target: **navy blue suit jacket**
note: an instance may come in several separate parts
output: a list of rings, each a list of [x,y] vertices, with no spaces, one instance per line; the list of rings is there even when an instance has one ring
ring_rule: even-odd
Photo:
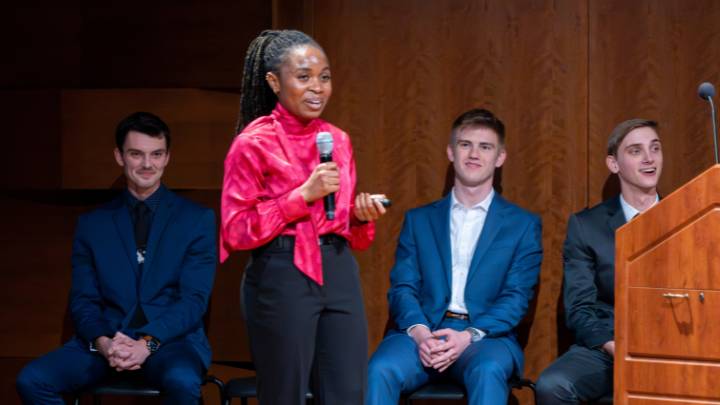
[[[70,308],[76,331],[76,338],[86,344],[101,336],[113,336],[117,330],[130,336],[151,335],[165,343],[184,338],[192,345],[207,367],[211,357],[209,344],[203,328],[203,316],[206,311],[213,282],[217,258],[215,219],[212,210],[195,204],[164,189],[160,202],[154,214],[149,236],[143,271],[139,271],[133,225],[124,196],[79,218],[74,239],[72,261],[73,270]],[[137,305],[141,305],[148,321],[147,325],[137,330],[131,330],[128,326],[135,312]]]
[[[486,338],[501,338],[509,347],[518,371],[523,369],[523,356],[514,334],[514,329],[525,315],[537,281],[542,259],[542,238],[540,218],[503,199],[499,194],[495,194],[489,210],[471,262],[465,289],[465,300],[471,326],[486,332]],[[391,272],[391,286],[388,296],[391,316],[401,332],[415,324],[424,324],[434,331],[441,322],[450,302],[452,269],[450,233],[450,213],[451,195],[428,205],[411,210],[407,213],[399,239],[395,264]]]
[[[577,344],[591,348],[598,347],[609,341],[614,340],[614,277],[615,255],[615,233],[618,228],[627,222],[618,195],[589,209],[585,209],[569,216],[567,234],[563,249],[564,269],[564,280],[563,297],[566,314],[566,323],[574,333]]]

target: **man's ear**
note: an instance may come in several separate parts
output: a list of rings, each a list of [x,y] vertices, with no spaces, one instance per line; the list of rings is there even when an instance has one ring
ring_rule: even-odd
[[[116,147],[114,150],[114,156],[116,161],[119,166],[124,167],[124,162],[122,156],[122,152]]]
[[[450,162],[454,162],[454,153],[452,145],[448,144],[446,150],[448,158]]]
[[[495,168],[500,168],[504,163],[507,157],[507,153],[505,148],[502,145],[495,164]]]
[[[606,158],[606,164],[608,168],[613,174],[617,174],[619,171],[619,166],[616,158],[612,155],[608,155]]]
[[[272,90],[276,95],[279,93],[280,89],[280,83],[279,78],[276,74],[272,72],[268,72],[265,77],[266,80],[268,84]]]

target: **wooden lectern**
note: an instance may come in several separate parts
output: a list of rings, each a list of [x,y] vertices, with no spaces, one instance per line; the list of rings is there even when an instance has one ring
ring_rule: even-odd
[[[616,351],[614,369],[614,404],[642,405],[720,404],[720,165],[715,165],[618,230],[616,236],[615,323]]]

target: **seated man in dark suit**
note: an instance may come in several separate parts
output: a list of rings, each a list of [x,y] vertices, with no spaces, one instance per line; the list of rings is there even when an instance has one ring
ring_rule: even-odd
[[[615,349],[614,334],[614,290],[615,230],[659,201],[656,187],[662,171],[663,155],[656,122],[642,119],[632,119],[619,124],[610,135],[606,163],[611,172],[618,175],[621,193],[589,209],[570,215],[564,247],[564,300],[567,326],[575,333],[575,344],[542,373],[537,383],[537,401],[539,405],[562,404],[576,404],[597,399],[612,392],[613,382],[613,362]]]
[[[73,392],[96,383],[110,374],[129,375],[142,378],[163,391],[166,404],[194,404],[199,402],[201,379],[210,361],[210,350],[203,326],[203,319],[212,287],[216,263],[215,221],[213,212],[176,195],[161,185],[161,178],[170,158],[170,132],[166,124],[155,115],[139,112],[127,117],[117,125],[115,159],[123,169],[128,188],[115,201],[79,217],[73,244],[72,263],[73,271],[69,305],[77,334],[62,347],[29,363],[18,376],[17,389],[25,404],[63,404],[61,394]]]
[[[453,123],[447,155],[455,170],[454,187],[447,197],[407,212],[399,239],[395,264],[390,274],[391,286],[388,295],[391,318],[398,328],[389,331],[370,360],[367,405],[396,404],[402,392],[410,392],[433,380],[448,378],[464,385],[468,393],[468,404],[506,404],[509,395],[508,378],[523,370],[523,354],[515,336],[514,329],[526,313],[539,273],[542,257],[541,221],[539,217],[506,200],[493,190],[494,173],[505,161],[504,124],[489,111],[476,108],[463,114]]]

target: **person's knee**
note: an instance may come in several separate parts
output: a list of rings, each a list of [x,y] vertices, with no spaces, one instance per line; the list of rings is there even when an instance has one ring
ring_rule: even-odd
[[[192,372],[185,370],[173,369],[166,372],[162,379],[162,389],[167,393],[178,394],[185,396],[199,397],[201,389],[201,381],[199,376]]]
[[[564,373],[552,370],[553,369],[547,369],[542,372],[536,383],[536,393],[539,403],[546,403],[550,404],[557,400],[571,400],[574,396],[573,391],[574,391],[572,382]]]
[[[397,360],[391,357],[385,356],[373,356],[370,360],[368,366],[368,382],[371,386],[374,384],[380,383],[392,385],[399,385],[403,379],[402,374],[403,374]]]
[[[21,397],[25,398],[38,390],[45,385],[44,380],[39,372],[31,364],[24,367],[18,375],[16,379],[16,388]]]
[[[467,368],[465,372],[465,381],[477,381],[481,378],[486,379],[506,380],[509,378],[508,373],[500,363],[489,359],[475,362],[472,366]]]

